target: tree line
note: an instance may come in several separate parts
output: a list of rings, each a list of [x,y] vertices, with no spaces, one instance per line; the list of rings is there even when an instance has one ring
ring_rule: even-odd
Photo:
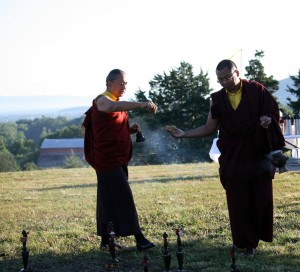
[[[208,74],[201,69],[198,75],[194,73],[192,65],[186,62],[181,62],[179,66],[161,74],[156,74],[153,79],[149,81],[150,88],[148,92],[140,89],[135,92],[135,101],[151,100],[158,106],[159,110],[157,114],[151,115],[141,110],[137,110],[129,112],[131,122],[137,122],[141,125],[142,131],[146,138],[144,143],[136,143],[133,137],[134,152],[131,164],[135,165],[142,164],[160,164],[175,163],[202,162],[210,160],[208,154],[213,139],[216,135],[209,137],[194,139],[175,139],[165,132],[165,126],[171,124],[186,130],[195,128],[205,123],[209,107],[210,93],[214,90],[210,89]],[[84,116],[70,120],[65,117],[50,118],[45,116],[31,120],[25,119],[10,123],[0,123],[0,172],[38,169],[37,162],[40,147],[43,139],[48,138],[56,139],[61,138],[83,138],[84,134],[81,126]],[[246,72],[245,77],[250,80],[258,81],[267,87],[270,92],[274,95],[279,88],[279,81],[272,76],[266,76],[261,60],[264,56],[264,51],[256,51],[254,57],[245,68]],[[300,68],[298,74],[290,77],[293,82],[293,86],[288,86],[286,91],[294,95],[295,99],[287,98],[287,105],[279,105],[284,114],[298,113],[300,109]],[[77,158],[71,155],[66,161],[66,167],[82,167],[87,165],[83,162],[79,162]]]

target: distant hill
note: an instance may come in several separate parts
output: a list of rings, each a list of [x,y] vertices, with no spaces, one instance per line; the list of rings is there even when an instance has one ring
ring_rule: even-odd
[[[0,96],[0,114],[6,113],[7,114],[13,113],[14,114],[25,113],[25,114],[29,113],[42,112],[56,111],[70,108],[86,106],[91,105],[93,97],[79,96]]]
[[[81,117],[90,106],[94,97],[80,96],[0,96],[0,122],[15,121],[21,119],[31,119],[38,118],[42,116],[49,116],[51,117],[64,116],[71,119]],[[286,91],[288,85],[293,88],[293,81],[289,78],[287,78],[279,81],[279,89],[274,95],[283,106],[287,104],[286,98],[289,97],[296,100],[296,97]]]
[[[0,122],[11,121],[15,121],[21,119],[31,119],[38,118],[42,116],[47,116],[51,117],[64,116],[68,118],[76,118],[82,116],[92,103],[92,97],[70,96],[0,96]]]
[[[274,96],[275,96],[282,105],[287,105],[287,97],[289,97],[293,100],[296,100],[296,97],[292,94],[286,91],[288,85],[289,86],[292,88],[294,88],[293,82],[290,77],[285,79],[279,81],[279,90],[275,92]]]
[[[0,111],[0,122],[14,122],[21,119],[32,119],[39,118],[43,116],[51,117],[55,118],[59,116],[61,116],[65,117],[69,119],[79,118],[79,117],[83,116],[89,107],[90,106],[86,106],[84,107],[77,107],[59,110],[46,110],[34,111],[31,113],[27,112],[21,113],[23,112],[13,113],[1,113]]]

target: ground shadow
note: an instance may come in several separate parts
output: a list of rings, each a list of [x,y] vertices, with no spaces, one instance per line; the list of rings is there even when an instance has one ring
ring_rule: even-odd
[[[89,272],[103,272],[107,271],[105,267],[106,262],[112,259],[109,252],[102,252],[96,249],[88,252],[74,252],[64,255],[56,256],[51,252],[29,256],[29,265],[33,267],[33,272],[68,272],[72,271]],[[183,268],[185,272],[200,271],[231,271],[232,260],[230,254],[231,245],[209,245],[209,239],[203,240],[191,240],[183,241],[182,246],[184,257]],[[255,257],[250,259],[240,258],[240,251],[236,251],[236,265],[239,270],[244,272],[257,271],[298,271],[299,265],[298,256],[288,255],[279,255],[275,252],[262,251],[257,253]],[[143,271],[142,261],[145,253],[137,251],[135,247],[130,248],[118,250],[116,254],[119,261],[119,268],[118,272],[138,272]],[[147,251],[149,262],[149,271],[156,272],[163,272],[165,269],[162,252],[163,243],[155,248]],[[18,259],[8,259],[3,256],[0,265],[1,272],[5,272],[20,271],[23,267],[21,255]],[[171,263],[170,272],[179,271],[178,264],[176,256],[177,244],[170,243],[168,248],[171,255]]]
[[[171,178],[167,177],[163,178],[159,178],[136,180],[133,181],[129,180],[130,185],[131,184],[146,183],[164,183],[180,181],[195,180],[200,182],[204,180],[218,178],[218,175],[213,175],[209,176],[205,175],[207,176],[191,176],[177,177]],[[41,191],[60,190],[68,189],[85,188],[92,188],[97,186],[96,182],[91,184],[68,185],[51,187],[36,189],[36,191]]]

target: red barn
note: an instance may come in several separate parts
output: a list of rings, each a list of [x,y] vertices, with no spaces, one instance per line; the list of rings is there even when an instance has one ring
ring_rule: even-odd
[[[47,168],[62,167],[67,156],[75,155],[84,160],[84,138],[73,138],[71,139],[44,139],[41,146],[40,150],[40,154],[37,163],[38,167],[43,168]]]

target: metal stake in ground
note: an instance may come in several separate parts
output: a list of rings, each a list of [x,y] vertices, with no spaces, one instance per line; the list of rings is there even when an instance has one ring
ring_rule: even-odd
[[[120,269],[119,268],[119,262],[116,258],[116,253],[115,246],[116,246],[114,238],[115,238],[115,234],[113,224],[112,222],[109,222],[107,228],[107,230],[109,234],[109,250],[111,258],[111,260],[107,261],[106,264],[106,270],[113,271]]]
[[[183,234],[183,233],[182,229],[176,229],[175,232],[177,236],[177,248],[176,255],[179,267],[179,271],[182,271],[183,267],[184,252],[183,251],[181,243],[181,237]]]
[[[25,231],[27,230],[23,230],[22,233],[22,237],[20,239],[23,245],[22,249],[22,253],[23,267],[20,271],[21,272],[33,272],[33,270],[29,265],[28,267],[29,251],[26,246],[27,241],[28,237],[28,232]]]
[[[148,256],[146,252],[144,252],[144,256],[142,262],[143,271],[146,272],[150,271],[149,270],[149,261]]]
[[[162,254],[164,263],[165,271],[168,272],[170,270],[171,258],[171,254],[169,252],[168,246],[168,242],[167,238],[168,236],[166,232],[164,232],[163,236],[164,242],[162,250]]]
[[[239,272],[239,271],[236,266],[235,264],[236,260],[235,253],[236,248],[235,245],[232,245],[231,249],[230,250],[231,261],[232,261],[230,268],[231,266],[231,272]]]

